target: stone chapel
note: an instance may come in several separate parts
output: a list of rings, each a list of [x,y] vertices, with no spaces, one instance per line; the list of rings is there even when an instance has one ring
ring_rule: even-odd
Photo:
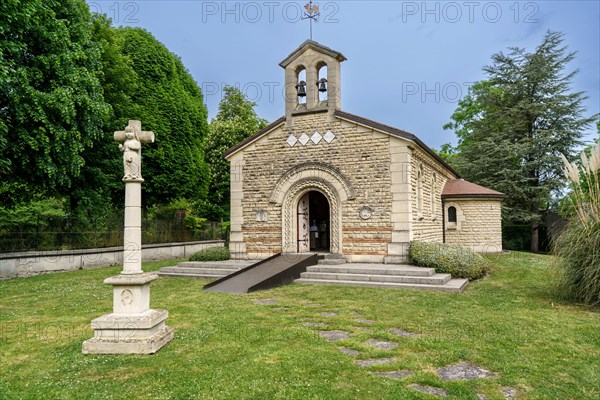
[[[231,167],[231,258],[261,259],[277,253],[323,252],[342,256],[347,262],[402,263],[407,261],[408,244],[412,241],[441,242],[461,245],[479,252],[498,252],[502,250],[501,229],[501,204],[504,194],[466,181],[415,135],[344,111],[341,106],[341,63],[347,59],[339,52],[308,39],[279,64],[285,71],[285,115],[229,150],[224,154]]]

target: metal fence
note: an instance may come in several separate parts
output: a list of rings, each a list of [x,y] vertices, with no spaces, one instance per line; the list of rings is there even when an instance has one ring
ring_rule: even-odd
[[[116,223],[104,222],[102,227],[94,227],[82,230],[73,229],[74,223],[65,218],[51,221],[41,221],[37,226],[11,231],[0,231],[0,253],[30,251],[63,250],[110,247],[123,245],[123,235],[124,229],[122,220]],[[189,230],[181,219],[167,220],[152,220],[142,219],[142,243],[146,244],[211,240],[224,240],[228,242],[229,232],[222,230],[222,222],[206,221],[200,229]]]

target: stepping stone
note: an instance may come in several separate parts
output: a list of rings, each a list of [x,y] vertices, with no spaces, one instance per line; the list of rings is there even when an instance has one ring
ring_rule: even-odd
[[[387,364],[395,362],[397,360],[394,358],[380,358],[382,359],[377,359],[357,360],[355,362],[356,364],[362,367],[368,367],[372,366],[377,365]]]
[[[370,332],[370,328],[364,327],[355,327],[355,329],[361,331],[366,332]]]
[[[322,316],[329,317],[333,317],[337,316],[337,313],[333,312],[323,312],[319,314]]]
[[[476,393],[478,399],[481,400],[487,400],[487,396],[486,395],[477,393],[477,395]]]
[[[347,339],[351,336],[348,332],[336,330],[331,330],[333,331],[317,331],[320,336],[330,341],[335,341]]]
[[[478,379],[491,377],[498,375],[494,373],[470,363],[462,362],[457,364],[451,365],[437,370],[436,373],[442,381],[463,380]]]
[[[383,350],[391,350],[397,347],[399,345],[396,343],[392,342],[382,341],[374,339],[370,339],[365,343],[368,345]]]
[[[319,322],[309,322],[302,324],[307,327],[326,327],[327,325],[327,324]]]
[[[355,317],[362,317],[362,314],[358,312],[352,312],[351,315]]]
[[[501,387],[501,389],[500,389],[503,394],[505,399],[508,400],[512,400],[517,398],[517,391],[515,388],[507,387]]]
[[[253,301],[257,304],[264,305],[271,305],[279,303],[276,300],[272,299],[256,299]]]
[[[345,354],[351,356],[357,356],[361,354],[359,351],[351,349],[341,346],[338,347],[338,349]]]
[[[375,323],[375,321],[367,319],[366,319],[359,318],[354,320],[359,323],[371,325]]]
[[[400,329],[394,328],[390,328],[388,331],[393,334],[398,336],[405,337],[414,337],[419,335],[417,334]]]
[[[377,376],[381,376],[392,379],[403,379],[412,375],[413,373],[409,371],[403,370],[399,370],[401,371],[385,372],[378,372],[372,373]]]
[[[410,388],[424,393],[425,393],[441,397],[447,397],[447,393],[442,389],[429,386],[424,386],[417,384],[412,384],[407,386]]]

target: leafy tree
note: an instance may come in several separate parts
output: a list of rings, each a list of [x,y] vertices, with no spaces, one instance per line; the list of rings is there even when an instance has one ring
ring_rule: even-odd
[[[178,57],[171,52],[148,32],[142,29],[126,27],[116,31],[120,41],[118,45],[122,47],[123,55],[129,59],[134,67],[135,83],[128,93],[119,94],[120,98],[114,100],[115,117],[119,124],[118,129],[122,129],[127,119],[141,119],[143,129],[155,131],[156,143],[152,145],[146,145],[142,151],[143,157],[143,175],[148,178],[144,184],[146,204],[165,203],[177,198],[186,198],[192,200],[204,199],[207,193],[209,180],[209,171],[204,159],[202,144],[208,129],[207,112],[200,89]]]
[[[467,96],[461,100],[449,124],[444,128],[454,130],[459,139],[458,154],[452,161],[464,178],[506,193],[509,197],[504,204],[504,218],[509,222],[525,222],[530,225],[531,239],[531,251],[536,252],[538,248],[538,230],[542,210],[547,209],[553,194],[557,194],[564,186],[561,153],[571,160],[575,157],[575,151],[582,143],[583,130],[597,117],[584,117],[586,110],[581,103],[586,99],[582,92],[572,92],[571,81],[577,71],[564,73],[567,64],[576,56],[562,45],[563,34],[555,32],[547,32],[542,42],[531,54],[520,48],[511,48],[508,54],[500,53],[492,55],[492,65],[483,68],[489,78],[474,85]]]
[[[99,78],[102,74],[99,47],[92,39],[90,25],[91,17],[86,3],[82,0],[44,1],[3,0],[0,4],[0,161],[0,204],[11,205],[32,199],[34,193],[45,193],[50,196],[67,194],[84,163],[84,153],[102,133],[101,129],[110,111],[110,107],[104,100]]]
[[[205,214],[211,218],[228,218],[230,210],[229,198],[230,194],[230,164],[223,156],[228,149],[265,127],[267,123],[266,119],[259,118],[254,109],[256,104],[248,100],[244,94],[234,87],[226,87],[224,96],[219,105],[219,111],[215,118],[211,121],[209,133],[204,145],[206,159],[210,166],[211,172],[209,195],[207,204],[203,206]]]
[[[131,101],[131,95],[137,87],[138,81],[129,58],[123,52],[124,40],[111,25],[111,21],[106,15],[92,14],[91,28],[92,38],[99,46],[103,73],[99,77],[103,89],[105,101],[112,105],[110,113],[102,127],[102,133],[94,142],[91,149],[84,154],[85,163],[69,194],[72,220],[77,221],[76,226],[71,226],[72,230],[86,230],[106,226],[106,219],[114,216],[116,220],[124,200],[123,184],[121,180],[123,173],[121,154],[113,138],[113,132],[126,126],[128,118],[124,115]]]

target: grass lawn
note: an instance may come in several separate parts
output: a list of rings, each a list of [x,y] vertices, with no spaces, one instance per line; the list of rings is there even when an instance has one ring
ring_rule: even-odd
[[[206,281],[162,278],[152,284],[152,307],[169,309],[168,324],[175,328],[175,339],[154,356],[86,356],[81,353],[82,341],[93,336],[89,321],[112,310],[112,286],[102,284],[102,279],[119,273],[120,268],[106,268],[0,281],[0,398],[181,399],[431,399],[435,398],[406,387],[412,383],[443,388],[453,399],[477,399],[476,393],[485,394],[488,399],[503,399],[499,387],[516,387],[520,399],[600,399],[600,310],[560,303],[551,294],[550,256],[513,253],[488,257],[495,264],[491,277],[471,284],[462,295],[405,290],[293,285],[243,296],[200,291]],[[434,370],[461,361],[468,361],[499,374],[495,377],[468,381],[440,381]],[[351,338],[334,343],[321,338],[314,329],[335,329],[350,332]],[[353,360],[378,357],[395,357],[395,363],[364,368],[355,364]],[[372,371],[411,370],[415,374],[401,381],[373,375]],[[364,343],[371,338],[397,342],[399,346],[391,351],[377,350]],[[387,329],[399,328],[420,334],[416,337],[397,337]],[[338,345],[363,352],[354,358],[337,350]],[[147,272],[173,263],[145,263]],[[327,328],[304,327],[305,322],[326,322]],[[255,304],[256,299],[276,299],[278,304],[268,305]],[[356,322],[357,318],[373,320],[372,324]],[[326,312],[337,313],[333,316],[320,315]]]

